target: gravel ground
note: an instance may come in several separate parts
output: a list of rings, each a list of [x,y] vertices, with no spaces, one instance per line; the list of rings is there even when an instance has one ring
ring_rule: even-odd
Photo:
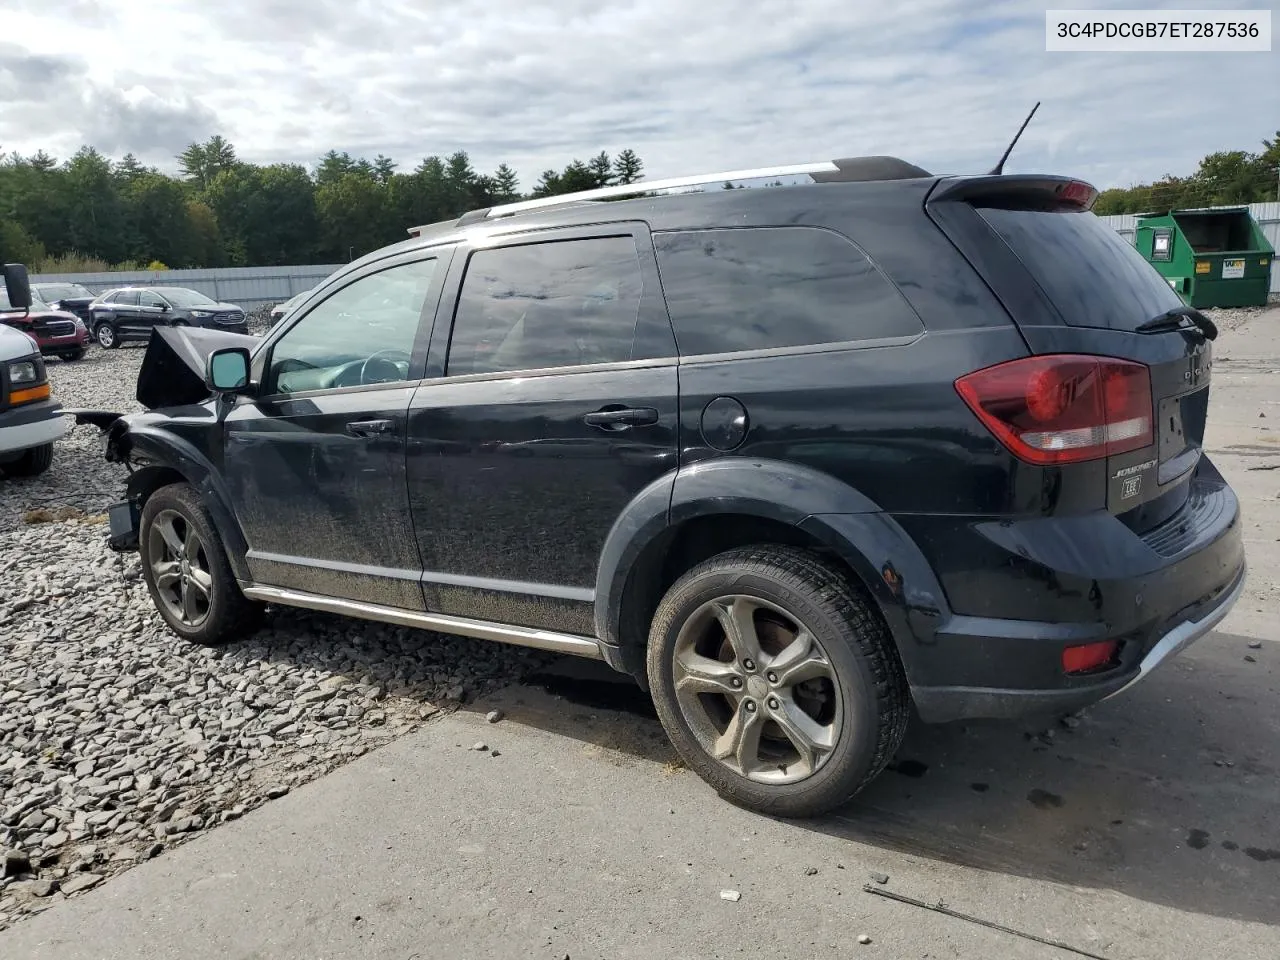
[[[125,470],[104,461],[98,430],[84,425],[58,443],[51,471],[34,480],[0,480],[0,927],[99,884],[142,859],[156,856],[418,726],[430,717],[547,664],[548,656],[534,651],[286,609],[270,611],[266,628],[242,642],[214,651],[187,645],[170,633],[152,607],[135,553],[118,554],[106,548],[103,510],[124,489]],[[131,410],[142,346],[107,352],[94,346],[82,362],[48,364],[56,395],[65,406]]]

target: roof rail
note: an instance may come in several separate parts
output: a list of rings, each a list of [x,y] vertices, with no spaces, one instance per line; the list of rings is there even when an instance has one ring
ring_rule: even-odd
[[[864,157],[760,168],[725,171],[652,181],[643,181],[521,201],[470,211],[451,224],[460,226],[485,220],[514,215],[534,210],[634,196],[669,190],[742,180],[808,175],[818,182],[894,179],[930,176],[924,169],[892,157]],[[441,224],[432,224],[409,228],[410,236],[420,236],[425,231]]]

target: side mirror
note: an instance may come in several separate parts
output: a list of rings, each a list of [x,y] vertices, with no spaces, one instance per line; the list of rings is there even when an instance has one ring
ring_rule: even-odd
[[[31,305],[32,300],[29,280],[26,266],[22,264],[5,264],[3,268],[4,279],[7,297],[11,306],[16,309],[28,309]]]
[[[216,350],[208,356],[206,368],[206,385],[210,390],[220,393],[249,393],[250,356],[248,349],[241,347],[231,347]]]
[[[166,303],[159,304],[159,309],[163,312],[167,312],[170,310],[170,306]]]

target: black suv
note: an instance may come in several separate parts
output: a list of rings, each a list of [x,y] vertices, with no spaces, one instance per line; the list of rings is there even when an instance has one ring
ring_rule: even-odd
[[[55,310],[71,313],[77,316],[88,326],[90,319],[89,305],[96,299],[94,294],[81,284],[70,282],[45,282],[31,284],[31,289],[35,298],[47,304]]]
[[[185,288],[166,287],[126,287],[107,290],[88,306],[90,331],[101,347],[112,349],[129,340],[147,341],[155,327],[162,326],[210,327],[243,334],[248,332],[245,310],[233,304],[220,303],[197,291]]]
[[[1118,693],[1217,624],[1241,592],[1245,569],[1237,498],[1203,452],[1213,327],[1092,212],[1093,187],[1055,176],[937,177],[896,159],[870,158],[646,184],[513,204],[411,231],[413,239],[366,256],[324,282],[262,342],[161,329],[140,373],[139,397],[151,413],[81,415],[108,428],[108,457],[134,463],[127,499],[112,510],[112,545],[138,549],[157,609],[177,634],[203,644],[242,638],[263,603],[285,604],[599,658],[646,686],[680,755],[725,797],[775,815],[811,815],[846,800],[886,766],[900,742],[912,703],[926,722],[1070,710]],[[721,189],[722,182],[785,176],[802,182],[771,189]]]

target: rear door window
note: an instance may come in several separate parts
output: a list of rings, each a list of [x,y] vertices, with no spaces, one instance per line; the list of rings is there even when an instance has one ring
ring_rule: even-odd
[[[1165,312],[1183,306],[1183,302],[1164,279],[1132,245],[1091,213],[1076,210],[1048,211],[978,207],[976,211],[1017,256],[1068,325],[1129,331]]]
[[[452,331],[445,373],[451,376],[573,366],[631,360],[644,285],[634,237],[627,235],[506,246],[474,252],[469,259]]]
[[[118,292],[110,298],[109,302],[122,306],[137,306],[139,295],[137,291],[126,291]]]
[[[923,325],[903,297],[856,245],[835,232],[811,227],[777,227],[678,231],[653,235],[663,288],[681,356],[827,344],[919,335]]]

